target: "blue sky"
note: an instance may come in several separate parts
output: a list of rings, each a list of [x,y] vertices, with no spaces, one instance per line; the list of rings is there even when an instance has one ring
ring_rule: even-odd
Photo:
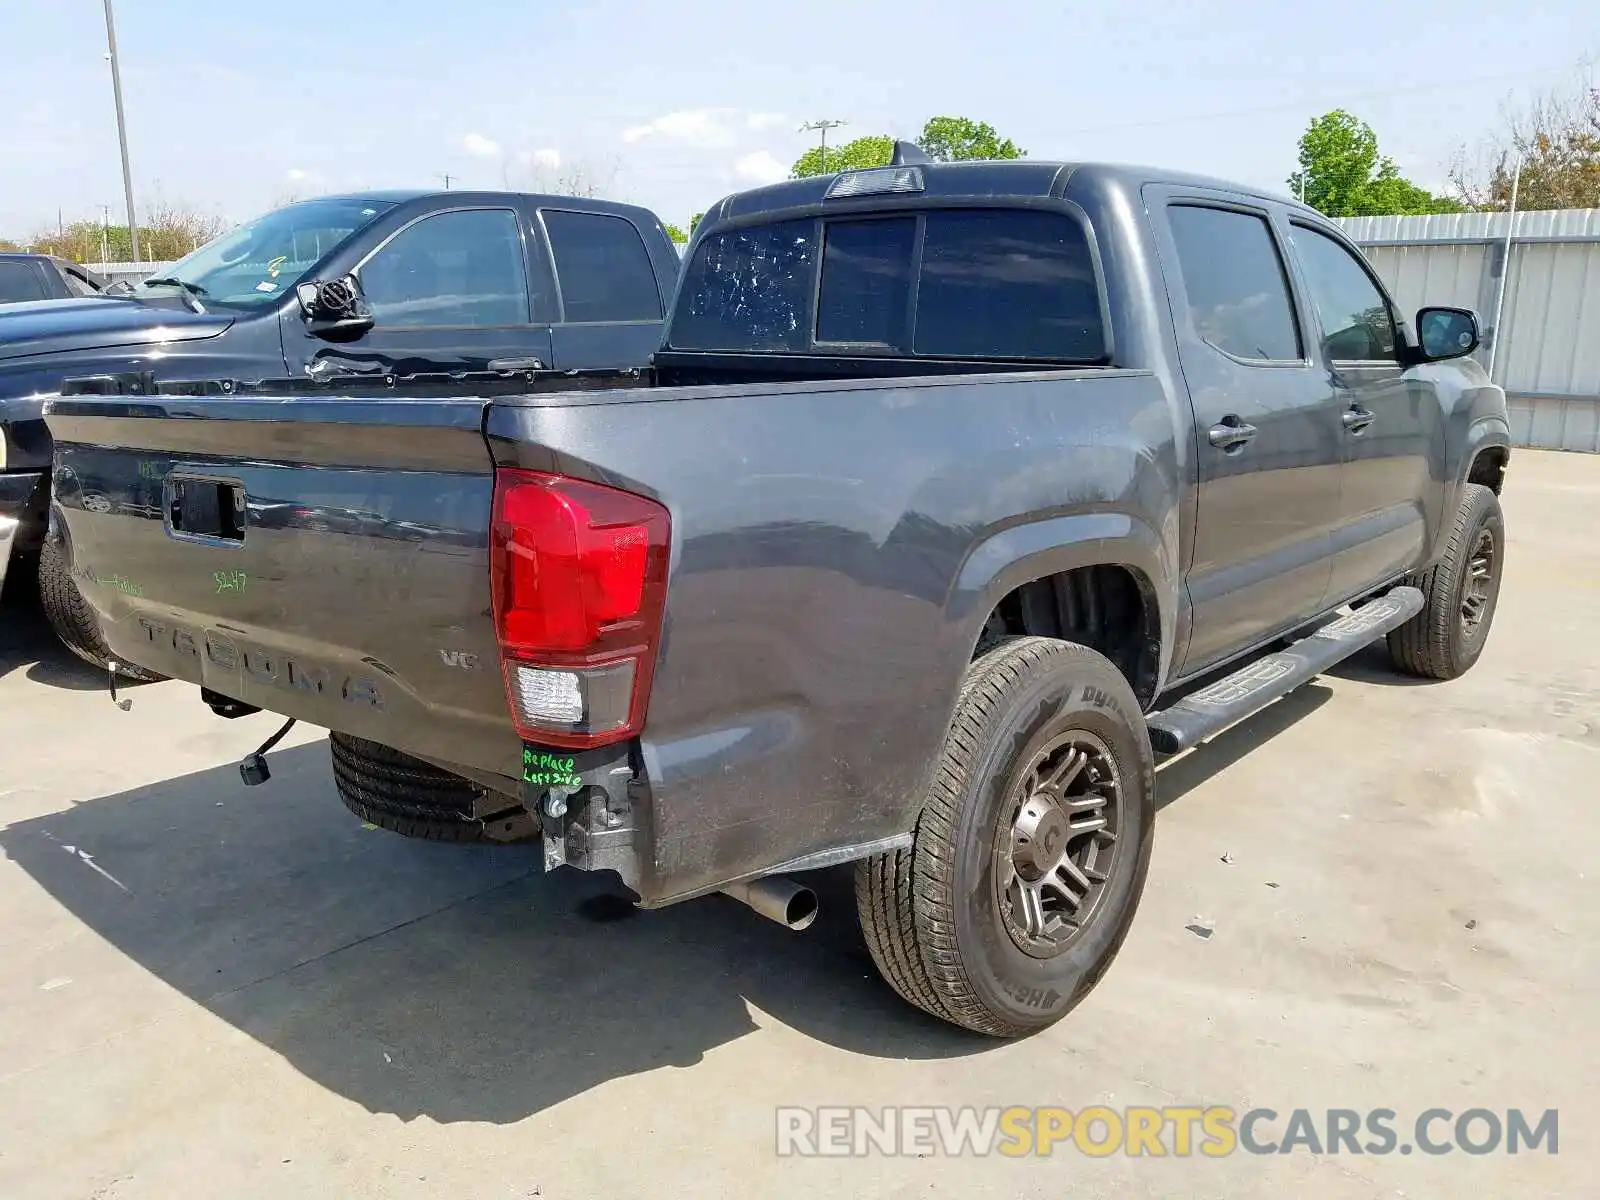
[[[1416,4],[1351,0],[1331,5],[1246,0],[1226,7],[1166,0],[1036,4],[816,0],[783,6],[715,0],[689,5],[596,0],[585,3],[268,0],[248,5],[169,0],[118,0],[117,16],[136,195],[142,205],[158,198],[241,220],[292,194],[382,186],[436,185],[446,172],[468,185],[528,187],[576,167],[606,183],[608,195],[649,205],[679,224],[724,193],[773,178],[812,142],[796,126],[814,117],[849,119],[846,137],[880,131],[912,137],[927,116],[950,113],[986,119],[1037,157],[1153,162],[1282,188],[1307,119],[1332,107],[1347,107],[1375,125],[1383,148],[1422,184],[1442,186],[1452,153],[1493,126],[1503,101],[1568,79],[1579,56],[1600,54],[1600,23],[1593,0],[1548,0],[1527,6],[1477,0]],[[0,90],[0,236],[21,237],[56,221],[122,207],[101,0],[0,0],[6,57]]]

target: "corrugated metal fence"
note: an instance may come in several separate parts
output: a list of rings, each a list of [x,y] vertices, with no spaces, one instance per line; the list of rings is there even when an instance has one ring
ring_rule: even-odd
[[[158,262],[152,261],[139,263],[120,262],[112,263],[90,263],[84,264],[88,269],[104,278],[110,283],[121,282],[136,283],[171,266],[172,262]]]
[[[1509,393],[1513,439],[1520,445],[1600,452],[1600,209],[1520,212],[1511,231],[1510,266],[1498,331],[1492,327],[1505,259],[1508,213],[1441,214],[1432,216],[1347,218],[1338,223],[1365,251],[1404,312],[1411,314],[1426,303],[1476,308],[1485,326],[1485,344],[1477,356],[1487,365],[1493,344],[1493,376]]]

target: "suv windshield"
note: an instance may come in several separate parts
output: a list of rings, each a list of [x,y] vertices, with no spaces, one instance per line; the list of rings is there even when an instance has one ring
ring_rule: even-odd
[[[353,234],[390,209],[391,204],[359,199],[329,199],[301,202],[267,214],[216,239],[163,271],[145,287],[184,286],[209,302],[245,308],[272,304],[286,289],[292,288],[313,265]]]

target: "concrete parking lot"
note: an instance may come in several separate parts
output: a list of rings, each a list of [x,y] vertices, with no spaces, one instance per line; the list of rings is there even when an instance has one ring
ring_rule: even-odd
[[[812,932],[794,936],[719,896],[653,914],[618,908],[603,878],[538,874],[531,852],[431,846],[361,827],[337,802],[320,734],[299,729],[274,760],[271,786],[244,790],[233,763],[274,727],[272,717],[218,721],[183,684],[136,688],[131,712],[116,712],[97,677],[58,649],[36,615],[15,606],[0,619],[0,1189],[4,1197],[279,1197],[980,1196],[1417,1197],[1593,1195],[1600,1070],[1600,889],[1600,457],[1518,451],[1506,486],[1509,562],[1494,634],[1477,670],[1452,685],[1423,685],[1391,675],[1380,645],[1161,772],[1156,855],[1133,935],[1100,988],[1062,1025],[1023,1043],[971,1038],[904,1007],[875,976],[855,927],[847,873],[821,877],[825,913]],[[1017,1105],[1395,1110],[1401,1130],[1427,1108],[1559,1111],[1559,1153],[1193,1157],[891,1158],[780,1159],[774,1153],[777,1105]]]

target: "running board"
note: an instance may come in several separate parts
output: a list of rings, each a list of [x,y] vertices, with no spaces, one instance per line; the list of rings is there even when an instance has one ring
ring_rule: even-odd
[[[1164,711],[1151,714],[1147,721],[1152,747],[1166,756],[1187,750],[1257,712],[1345,658],[1408,621],[1422,610],[1425,598],[1416,587],[1398,587],[1349,614],[1335,618],[1283,650],[1252,660],[1249,664],[1191,694]]]

